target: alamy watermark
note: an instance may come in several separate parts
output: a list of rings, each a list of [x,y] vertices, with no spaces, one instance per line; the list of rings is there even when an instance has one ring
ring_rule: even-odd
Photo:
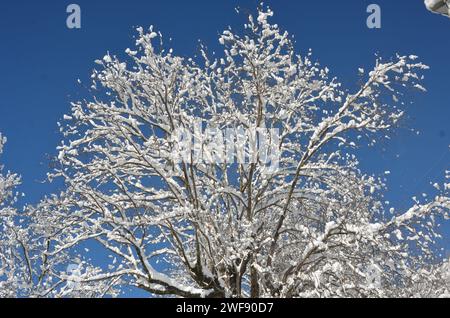
[[[80,5],[76,4],[70,4],[66,7],[66,11],[69,15],[67,16],[66,23],[67,28],[72,29],[81,29],[81,9]],[[381,9],[380,5],[376,4],[369,4],[367,8],[366,12],[370,14],[367,18],[366,24],[369,29],[381,29]]]
[[[218,128],[211,125],[204,127],[203,122],[199,121],[194,123],[189,127],[179,128],[175,130],[171,137],[171,141],[174,150],[171,154],[174,163],[205,164],[238,164],[247,165],[256,164],[263,168],[264,173],[273,173],[279,168],[280,156],[280,131],[276,128],[261,128],[259,127],[247,128],[241,126],[237,127]]]
[[[367,8],[367,13],[370,13],[366,21],[367,27],[370,29],[380,29],[381,27],[381,7],[377,4],[370,4]]]
[[[69,14],[66,20],[66,24],[67,28],[72,29],[80,29],[81,27],[81,9],[79,5],[77,4],[69,4],[66,9],[66,13],[70,13]]]
[[[377,289],[381,288],[382,282],[382,276],[383,270],[377,264],[373,263],[367,267],[365,272],[366,276],[366,282],[369,287]]]

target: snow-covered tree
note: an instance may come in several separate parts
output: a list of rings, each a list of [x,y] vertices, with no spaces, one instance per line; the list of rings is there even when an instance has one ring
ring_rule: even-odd
[[[442,288],[439,292],[437,296],[444,298],[442,297],[450,298],[450,259],[442,265],[440,269],[441,273],[442,281]]]
[[[0,165],[0,298],[20,296],[20,292],[29,281],[28,268],[24,261],[23,253],[25,252],[24,237],[25,232],[18,223],[18,213],[14,205],[17,200],[17,193],[15,189],[20,183],[20,179],[18,175],[3,171],[3,166]],[[0,133],[0,156],[2,153],[4,144],[6,143],[6,139]]]
[[[427,9],[432,12],[434,13],[441,14],[448,17],[450,16],[450,4],[448,0],[425,0],[424,2]]]
[[[16,174],[3,171],[3,166],[0,166],[0,298],[33,297],[40,297],[49,296],[60,297],[64,296],[71,297],[98,297],[107,293],[115,296],[114,288],[96,283],[94,289],[88,284],[83,285],[81,290],[77,284],[68,283],[67,277],[61,274],[61,269],[76,262],[76,258],[63,251],[56,256],[49,255],[50,239],[41,234],[45,232],[40,229],[41,223],[34,221],[36,209],[27,206],[23,211],[19,211],[16,207],[19,195],[16,188],[20,183],[20,177]],[[7,140],[0,133],[0,155]],[[87,270],[92,270],[90,265],[82,266]]]
[[[385,187],[381,178],[360,172],[354,149],[359,145],[372,144],[389,133],[403,115],[409,88],[425,89],[420,84],[425,67],[415,56],[397,56],[391,60],[377,59],[372,70],[359,70],[360,84],[355,90],[343,88],[329,70],[312,61],[311,53],[297,56],[290,35],[268,21],[273,11],[260,9],[255,17],[250,16],[241,35],[228,28],[219,38],[224,54],[211,55],[203,47],[200,58],[183,58],[164,48],[161,35],[150,28],[148,32],[139,27],[135,50],[127,49],[128,59],[123,61],[109,54],[97,62],[102,67],[93,73],[93,89],[99,91],[93,101],[74,102],[62,130],[66,138],[60,147],[56,170],[48,177],[64,179],[67,190],[45,200],[36,208],[35,231],[48,239],[48,257],[57,257],[63,253],[78,259],[77,279],[62,275],[66,288],[85,286],[95,290],[98,283],[110,287],[133,286],[153,294],[188,297],[319,297],[334,296],[379,297],[420,295],[414,290],[416,273],[431,267],[437,255],[431,244],[440,236],[434,231],[449,211],[448,185],[431,201],[416,204],[409,211],[389,211],[382,198]],[[279,131],[273,151],[278,154],[276,169],[270,169],[258,154],[255,160],[231,162],[225,161],[219,142],[207,145],[209,140],[193,124],[200,121],[219,131],[232,130],[257,131],[262,129]],[[181,128],[201,144],[181,160],[177,160],[179,143],[175,137]],[[99,259],[83,257],[84,246],[93,246]],[[205,157],[216,160],[200,160],[192,156],[197,150]],[[232,139],[237,145],[245,140],[236,135]]]

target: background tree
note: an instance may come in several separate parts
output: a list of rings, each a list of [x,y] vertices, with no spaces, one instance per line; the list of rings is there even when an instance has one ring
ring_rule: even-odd
[[[65,138],[59,150],[58,167],[49,177],[63,179],[67,189],[61,194],[44,200],[35,211],[36,231],[48,239],[48,256],[77,256],[81,265],[75,279],[65,276],[66,286],[89,286],[93,291],[100,282],[104,292],[106,286],[133,286],[157,295],[172,295],[186,297],[241,297],[420,296],[423,291],[415,289],[418,270],[430,268],[437,256],[432,242],[440,236],[434,231],[449,211],[448,185],[432,200],[417,204],[403,214],[390,210],[382,203],[384,185],[381,179],[359,171],[355,145],[372,144],[389,133],[404,113],[405,104],[402,100],[410,87],[425,90],[420,84],[426,65],[416,62],[417,56],[397,56],[387,62],[378,57],[372,71],[359,70],[360,84],[356,91],[343,89],[337,78],[329,78],[329,70],[312,61],[310,52],[304,57],[295,53],[290,36],[268,21],[273,11],[260,9],[255,17],[250,16],[241,35],[227,29],[219,38],[224,53],[219,57],[211,57],[203,47],[200,59],[185,59],[164,48],[161,35],[151,28],[147,33],[140,27],[135,50],[126,49],[129,59],[125,62],[110,54],[97,62],[103,68],[93,72],[93,89],[100,87],[94,100],[73,103],[67,126],[62,128]],[[217,149],[202,155],[217,158],[216,163],[194,160],[176,161],[177,145],[174,135],[179,128],[187,129],[197,139],[204,137],[191,125],[199,119],[220,130],[241,128],[252,131],[262,128],[278,129],[281,134],[277,146],[280,156],[278,170],[269,170],[261,158],[251,163],[226,163]],[[78,250],[87,244],[94,246],[97,252],[109,259],[108,265],[88,259]]]
[[[77,258],[63,250],[56,256],[50,255],[49,251],[51,247],[49,238],[41,234],[46,232],[40,228],[41,222],[35,222],[35,209],[27,207],[21,212],[16,207],[20,195],[15,188],[20,185],[20,177],[16,174],[2,171],[4,166],[0,166],[0,298],[33,297],[43,297],[47,296],[60,297],[64,296],[71,297],[96,297],[104,295],[104,290],[113,296],[117,293],[109,286],[105,286],[101,282],[91,286],[87,284],[79,285],[73,282],[76,278],[76,271],[83,267],[85,271],[94,271],[95,269],[88,265],[76,263]],[[0,155],[7,140],[0,133]],[[63,271],[66,275],[61,275],[62,269],[65,269],[71,265],[74,270],[67,275],[67,271]],[[69,283],[67,276],[72,279]]]
[[[3,166],[0,165],[0,297],[18,297],[25,286],[29,282],[28,267],[24,261],[24,240],[26,232],[21,226],[18,221],[18,213],[15,207],[18,195],[15,189],[20,183],[20,179],[18,175],[3,171]],[[0,134],[0,156],[2,153],[4,145],[7,139]]]

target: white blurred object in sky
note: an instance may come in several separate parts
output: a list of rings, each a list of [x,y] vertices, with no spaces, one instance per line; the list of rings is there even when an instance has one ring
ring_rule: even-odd
[[[425,0],[424,2],[428,10],[434,13],[445,15],[445,16],[450,17],[450,1],[448,0]]]

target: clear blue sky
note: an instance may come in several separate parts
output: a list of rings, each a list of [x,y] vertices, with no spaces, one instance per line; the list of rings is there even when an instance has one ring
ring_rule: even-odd
[[[172,46],[178,54],[188,56],[197,53],[199,38],[212,49],[218,47],[218,34],[230,24],[235,30],[244,23],[245,16],[236,14],[234,8],[238,6],[249,11],[255,9],[259,1],[201,0],[190,1],[134,0],[121,1],[93,0],[45,0],[39,1],[5,0],[0,2],[0,131],[9,139],[2,160],[9,169],[23,175],[23,184],[20,190],[27,194],[22,203],[35,203],[46,193],[54,190],[54,186],[40,183],[48,170],[48,156],[54,156],[61,137],[56,124],[69,109],[69,101],[78,99],[86,92],[77,82],[78,78],[87,85],[95,60],[108,52],[122,54],[124,49],[133,45],[134,27],[155,25],[167,38],[173,37]],[[391,141],[381,146],[363,151],[361,159],[364,171],[378,173],[390,170],[388,198],[395,207],[405,208],[412,204],[411,197],[429,191],[431,181],[442,181],[445,169],[450,170],[450,58],[450,19],[429,13],[425,8],[422,0],[346,0],[292,1],[265,1],[275,12],[274,20],[295,36],[297,49],[302,53],[311,47],[316,58],[346,84],[352,85],[356,82],[358,66],[368,68],[374,60],[374,52],[388,59],[397,52],[404,54],[416,54],[432,69],[426,73],[427,94],[414,94],[415,104],[408,109],[406,119]],[[82,30],[71,30],[66,27],[66,6],[71,3],[80,4],[82,11]],[[369,3],[378,3],[382,10],[382,27],[379,31],[366,28],[366,8]],[[407,129],[414,128],[421,132],[418,136]]]

